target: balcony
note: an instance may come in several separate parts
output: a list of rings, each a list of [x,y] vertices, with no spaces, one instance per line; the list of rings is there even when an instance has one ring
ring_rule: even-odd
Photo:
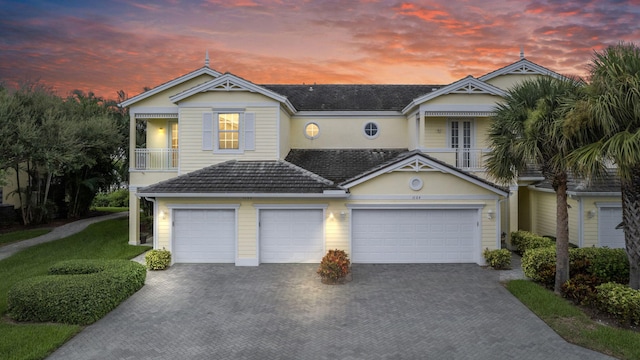
[[[436,149],[430,148],[422,148],[421,151],[428,155],[453,166],[466,171],[481,172],[485,171],[485,167],[484,156],[492,151],[489,149],[463,148],[440,148]]]
[[[144,149],[135,149],[135,154],[134,158],[133,169],[138,170],[177,170],[179,163],[179,149],[157,148],[150,148]]]

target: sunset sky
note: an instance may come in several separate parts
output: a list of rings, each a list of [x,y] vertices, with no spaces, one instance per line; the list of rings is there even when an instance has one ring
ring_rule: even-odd
[[[0,1],[0,81],[10,86],[26,81],[39,80],[52,87],[63,97],[74,88],[113,99],[120,88],[131,96],[203,66],[206,50],[210,55],[212,68],[221,72],[230,72],[258,84],[277,83],[338,83],[447,84],[468,75],[478,76],[518,60],[521,45],[527,59],[560,73],[584,76],[593,52],[622,41],[640,43],[640,0],[576,0],[572,1],[552,0],[505,1],[489,0],[405,1],[368,0],[352,1],[221,0],[195,1],[163,0],[67,1]]]

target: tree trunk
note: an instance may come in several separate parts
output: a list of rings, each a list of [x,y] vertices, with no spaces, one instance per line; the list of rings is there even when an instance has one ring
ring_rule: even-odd
[[[557,216],[556,235],[556,271],[554,291],[557,294],[561,294],[563,284],[570,279],[569,260],[569,253],[568,249],[569,239],[568,216],[567,195],[567,177],[565,173],[556,175],[556,182],[557,186],[556,193]]]
[[[626,249],[630,267],[629,286],[634,289],[640,289],[640,166],[636,166],[632,171],[632,180],[622,180],[621,185],[624,230]]]

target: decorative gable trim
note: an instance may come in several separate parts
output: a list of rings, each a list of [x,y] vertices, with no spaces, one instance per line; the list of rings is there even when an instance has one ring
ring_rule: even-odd
[[[260,94],[284,104],[291,114],[295,113],[296,110],[287,98],[272,91],[229,73],[226,73],[217,78],[184,91],[169,98],[172,102],[176,103],[196,94],[212,91],[224,91],[228,92],[233,91],[243,91],[256,93]]]
[[[180,84],[202,75],[206,74],[211,76],[215,78],[222,74],[208,67],[204,67],[184,75],[156,87],[124,101],[117,106],[122,107],[127,107],[135,103],[152,96],[160,92]]]
[[[546,68],[536,64],[526,59],[521,59],[521,60],[489,73],[484,75],[479,78],[480,81],[487,81],[496,77],[504,75],[508,75],[512,74],[517,75],[542,75],[551,76],[556,78],[563,79],[563,76]]]
[[[451,94],[484,94],[502,97],[506,95],[505,91],[499,88],[481,81],[470,75],[469,76],[437,90],[415,99],[401,111],[405,115],[417,106],[440,96]]]
[[[459,170],[447,164],[441,162],[429,157],[418,151],[412,151],[413,154],[408,157],[386,165],[380,168],[353,178],[341,184],[342,187],[348,190],[352,187],[363,183],[381,175],[394,172],[426,172],[437,171],[443,173],[450,174],[473,184],[502,196],[508,197],[509,193],[508,189],[503,189],[486,181]]]

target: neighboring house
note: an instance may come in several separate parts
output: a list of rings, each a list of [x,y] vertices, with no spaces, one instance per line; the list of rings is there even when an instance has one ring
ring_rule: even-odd
[[[318,262],[328,249],[346,249],[354,263],[483,263],[482,250],[500,248],[503,235],[520,228],[517,222],[546,234],[550,229],[541,226],[543,217],[555,214],[555,205],[547,205],[545,188],[532,185],[541,179],[525,177],[509,189],[488,181],[482,158],[489,150],[486,135],[496,103],[500,101],[509,87],[530,76],[561,76],[523,58],[516,62],[478,78],[469,76],[448,85],[259,85],[229,73],[222,74],[206,66],[120,103],[129,109],[131,119],[130,220],[130,244],[139,243],[140,198],[154,202],[154,247],[171,250],[175,262],[231,263],[253,266],[263,263]],[[593,238],[604,205],[593,208],[593,198],[576,190],[575,198],[583,199],[573,222],[580,227],[580,245],[602,244]],[[146,147],[137,149],[135,130],[137,121],[146,122]],[[612,192],[605,202],[619,203]]]

